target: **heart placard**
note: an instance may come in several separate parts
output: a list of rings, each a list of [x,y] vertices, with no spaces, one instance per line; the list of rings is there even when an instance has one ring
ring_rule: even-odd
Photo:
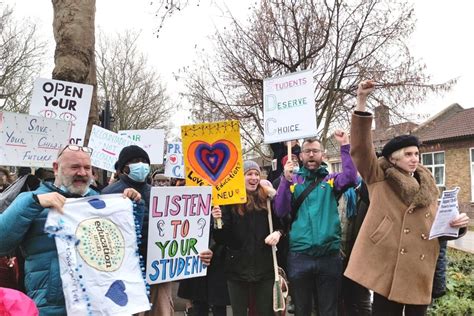
[[[190,144],[187,154],[187,158],[192,168],[199,175],[210,183],[215,185],[222,181],[230,172],[235,166],[238,160],[238,151],[234,144],[224,139],[222,139],[210,144],[203,141],[195,141]]]

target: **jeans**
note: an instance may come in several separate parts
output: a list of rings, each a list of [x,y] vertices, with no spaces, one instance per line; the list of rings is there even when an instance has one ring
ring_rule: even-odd
[[[389,300],[385,297],[374,292],[374,299],[372,307],[372,315],[377,316],[403,316],[401,315],[410,316],[422,316],[426,315],[428,305],[412,305],[399,303]]]
[[[338,301],[340,293],[342,272],[342,260],[338,252],[336,253],[321,257],[316,257],[302,253],[292,252],[290,251],[288,257],[288,276],[292,289],[292,299],[295,306],[295,316],[306,316],[311,315],[313,295],[316,291],[318,314],[326,316],[337,316],[338,312]]]

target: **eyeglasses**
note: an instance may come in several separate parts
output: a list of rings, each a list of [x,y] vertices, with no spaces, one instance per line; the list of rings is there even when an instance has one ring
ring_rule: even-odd
[[[93,150],[92,148],[83,146],[73,145],[66,145],[60,152],[58,155],[58,158],[62,155],[65,150],[68,149],[72,151],[82,151],[90,155],[92,154]]]
[[[319,149],[307,149],[303,150],[303,153],[306,154],[311,154],[309,153],[317,154],[321,152],[321,150]]]

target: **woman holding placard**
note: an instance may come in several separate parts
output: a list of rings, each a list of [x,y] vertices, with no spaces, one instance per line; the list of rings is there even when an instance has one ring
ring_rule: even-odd
[[[273,296],[272,292],[274,281],[274,271],[271,247],[278,243],[282,235],[281,226],[275,217],[273,221],[276,230],[270,233],[268,219],[267,199],[276,192],[272,187],[262,185],[260,181],[260,169],[257,163],[250,161],[244,161],[244,170],[247,199],[247,203],[219,207],[215,206],[211,212],[215,219],[222,218],[223,224],[222,229],[214,229],[215,242],[226,245],[226,274],[233,315],[238,316],[247,315],[251,299],[255,302],[257,312],[259,316],[273,315]]]

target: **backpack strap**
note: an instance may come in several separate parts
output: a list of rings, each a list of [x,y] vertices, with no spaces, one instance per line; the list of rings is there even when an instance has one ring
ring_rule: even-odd
[[[303,202],[308,195],[315,189],[317,185],[321,183],[323,179],[322,177],[319,177],[309,185],[297,198],[297,199],[292,202],[291,213],[291,221],[294,221],[296,218],[297,212]]]

